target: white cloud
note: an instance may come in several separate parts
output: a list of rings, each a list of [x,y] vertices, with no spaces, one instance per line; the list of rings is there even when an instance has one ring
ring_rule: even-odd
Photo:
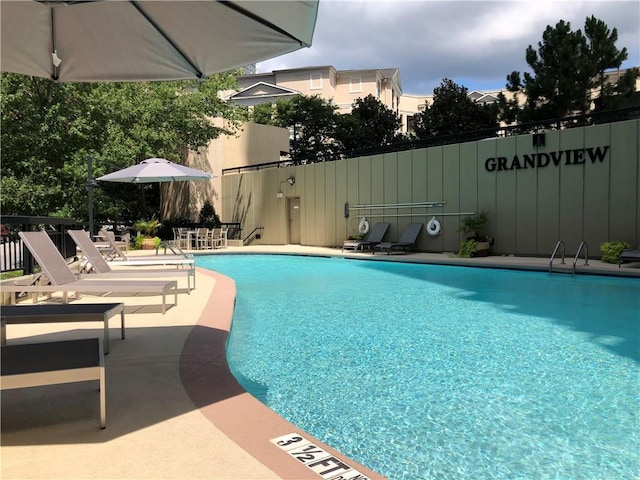
[[[557,1],[545,0],[515,1],[426,1],[372,0],[364,1],[320,0],[318,18],[312,47],[259,64],[259,72],[318,65],[332,65],[338,69],[381,68],[399,67],[403,89],[406,93],[429,94],[446,76],[471,89],[502,88],[506,75],[514,70],[524,71],[528,69],[525,59],[525,51],[529,45],[537,46],[547,25],[554,25],[562,19],[571,23],[572,30],[583,29],[585,19],[592,14],[601,19],[612,29],[617,27],[619,36],[618,48],[627,47],[629,51],[629,60],[623,67],[640,65],[640,8],[636,1]]]

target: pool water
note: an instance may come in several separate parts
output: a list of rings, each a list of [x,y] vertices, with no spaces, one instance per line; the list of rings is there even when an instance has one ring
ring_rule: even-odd
[[[232,371],[244,388],[282,416],[353,459],[395,480],[436,479],[634,479],[640,475],[640,281],[635,279],[457,267],[276,255],[221,255],[198,258],[198,265],[232,277],[237,284],[237,300],[227,354]]]

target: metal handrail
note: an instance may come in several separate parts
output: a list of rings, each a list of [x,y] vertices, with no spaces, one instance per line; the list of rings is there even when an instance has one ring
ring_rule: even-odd
[[[587,242],[583,241],[580,245],[574,259],[573,263],[572,274],[575,275],[576,268],[576,264],[583,247],[585,247],[585,266],[588,266],[588,246]]]
[[[562,252],[561,263],[565,265],[565,245],[564,241],[560,240],[556,245],[556,246],[550,258],[549,267],[549,273],[552,273],[552,268],[553,260],[560,246],[562,246]]]
[[[244,238],[243,243],[243,244],[247,242],[247,240],[248,240],[257,233],[258,230],[263,231],[264,229],[264,227],[255,227],[251,233],[246,237]]]

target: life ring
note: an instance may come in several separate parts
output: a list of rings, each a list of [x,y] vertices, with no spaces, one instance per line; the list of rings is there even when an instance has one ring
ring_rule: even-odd
[[[434,217],[432,217],[432,219],[427,223],[426,228],[428,234],[432,236],[438,236],[441,230],[441,225],[439,221]]]
[[[362,218],[359,224],[359,233],[363,235],[369,232],[370,226],[369,222],[366,217],[362,217]]]

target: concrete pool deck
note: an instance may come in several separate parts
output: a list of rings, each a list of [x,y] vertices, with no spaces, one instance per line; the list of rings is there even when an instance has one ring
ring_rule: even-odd
[[[1,434],[1,478],[6,479],[48,478],[71,479],[311,479],[323,478],[271,442],[273,438],[296,432],[313,441],[313,437],[280,418],[244,391],[231,376],[226,363],[224,349],[230,326],[235,296],[235,282],[219,274],[198,269],[197,290],[179,295],[178,304],[161,315],[157,297],[129,296],[83,296],[78,302],[90,303],[123,301],[126,306],[126,340],[119,339],[119,322],[114,318],[111,324],[111,353],[105,357],[107,386],[107,429],[99,430],[98,403],[95,383],[82,383],[6,391],[2,391]],[[549,260],[541,258],[491,257],[459,260],[446,254],[417,253],[408,255],[392,255],[344,252],[339,249],[292,246],[254,246],[193,253],[268,253],[335,256],[381,260],[518,268],[548,271]],[[7,331],[8,343],[47,341],[103,335],[100,323],[9,325]],[[640,263],[617,266],[593,260],[585,267],[580,259],[576,271],[640,278]],[[322,443],[317,444],[336,459],[320,467],[340,473],[341,462],[372,478],[383,478]],[[571,272],[573,261],[571,257],[563,267],[555,260],[554,267]]]

